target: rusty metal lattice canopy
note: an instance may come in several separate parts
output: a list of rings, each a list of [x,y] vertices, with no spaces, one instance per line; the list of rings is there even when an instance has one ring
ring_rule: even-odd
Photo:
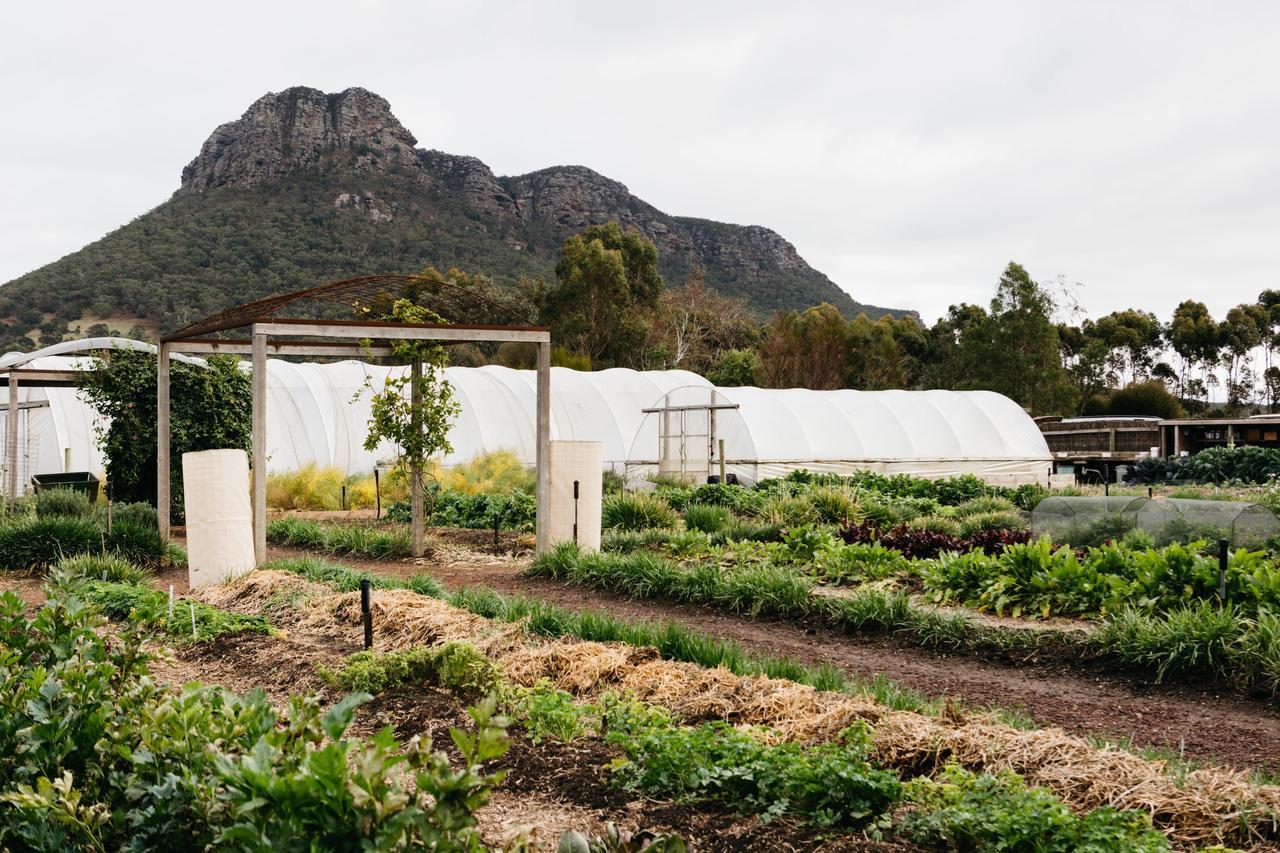
[[[491,328],[496,326],[522,328],[538,328],[528,309],[512,301],[495,299],[474,289],[441,278],[403,275],[373,275],[353,278],[265,298],[233,307],[212,315],[162,337],[162,342],[170,342],[247,327],[256,323],[304,319],[293,316],[284,319],[279,312],[288,307],[305,307],[309,302],[350,308],[350,315],[340,318],[318,316],[309,318],[312,322],[359,326],[359,309],[390,299],[407,298],[433,311],[447,323],[464,328]]]

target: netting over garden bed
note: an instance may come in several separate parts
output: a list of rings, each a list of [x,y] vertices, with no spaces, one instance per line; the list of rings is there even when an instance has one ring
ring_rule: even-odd
[[[1055,541],[1077,547],[1093,546],[1135,535],[1150,537],[1155,545],[1164,545],[1174,542],[1227,539],[1232,547],[1258,548],[1274,537],[1280,536],[1280,518],[1271,509],[1255,503],[1224,501],[1123,496],[1107,497],[1054,496],[1039,502],[1032,515],[1032,529],[1036,536],[1047,535]]]

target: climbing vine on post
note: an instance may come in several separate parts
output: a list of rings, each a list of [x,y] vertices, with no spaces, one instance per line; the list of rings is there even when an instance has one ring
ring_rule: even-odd
[[[388,374],[380,390],[372,395],[369,428],[364,444],[366,450],[375,450],[381,442],[388,441],[396,446],[398,466],[409,476],[411,494],[411,518],[414,556],[421,556],[424,550],[424,470],[431,457],[453,451],[447,432],[461,409],[444,374],[448,359],[444,347],[433,343],[403,340],[390,342],[395,361],[409,364],[409,370],[402,375]],[[443,318],[409,298],[399,298],[384,306],[363,307],[360,311],[365,318],[410,324],[443,323]]]

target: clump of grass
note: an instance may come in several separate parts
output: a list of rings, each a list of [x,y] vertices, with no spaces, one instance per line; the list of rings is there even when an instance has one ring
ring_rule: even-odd
[[[685,525],[690,530],[703,532],[708,534],[717,532],[728,527],[733,517],[728,508],[716,505],[694,503],[687,507],[684,514]]]
[[[52,573],[57,576],[137,585],[146,583],[153,573],[149,570],[115,554],[96,555],[90,554],[62,558],[52,568]]]
[[[754,515],[763,522],[782,527],[794,527],[816,524],[819,520],[819,515],[813,503],[806,496],[793,496],[779,495],[767,499],[754,511]]]
[[[858,521],[861,516],[854,491],[846,487],[824,486],[810,490],[807,495],[819,522],[827,524],[840,524]]]
[[[674,509],[662,498],[648,492],[626,492],[605,497],[602,507],[602,528],[635,531],[656,528],[670,528],[676,525],[678,517]]]
[[[1131,607],[1125,608],[1106,621],[1095,638],[1105,650],[1127,662],[1155,669],[1158,682],[1173,676],[1225,676],[1232,646],[1243,631],[1242,619],[1230,605],[1223,607],[1208,601],[1189,606],[1172,609],[1161,615],[1150,614]]]
[[[165,540],[160,534],[155,524],[151,525],[123,521],[113,524],[111,532],[102,537],[105,550],[142,566],[153,567],[169,562],[177,564],[185,561],[185,555]]]
[[[32,570],[46,568],[66,556],[105,550],[105,532],[89,518],[63,515],[49,515],[42,517],[21,519],[0,525],[0,565],[13,570]]]

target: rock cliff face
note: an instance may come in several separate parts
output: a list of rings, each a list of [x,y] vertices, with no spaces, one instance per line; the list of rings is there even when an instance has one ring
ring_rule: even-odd
[[[217,127],[185,170],[174,197],[88,247],[0,287],[0,326],[14,341],[29,333],[52,339],[107,318],[123,330],[135,322],[153,330],[169,329],[246,300],[364,273],[399,273],[454,266],[511,284],[525,276],[552,278],[563,239],[584,226],[614,220],[642,230],[658,246],[662,274],[674,285],[698,267],[711,287],[743,299],[763,318],[780,308],[801,309],[826,301],[850,315],[864,310],[874,317],[891,310],[861,305],[803,260],[790,243],[770,229],[671,216],[632,194],[625,185],[582,166],[557,166],[518,176],[500,177],[477,158],[415,148],[417,142],[379,95],[355,87],[333,95],[306,87],[259,97],[240,118]]]
[[[239,120],[219,126],[202,147],[197,157],[183,170],[179,193],[199,192],[218,187],[249,188],[296,169],[318,166],[326,157],[339,152],[350,153],[350,165],[358,171],[384,170],[395,164],[420,169],[413,135],[397,121],[386,100],[362,88],[351,88],[335,95],[297,86],[280,93],[270,93],[256,100]]]

